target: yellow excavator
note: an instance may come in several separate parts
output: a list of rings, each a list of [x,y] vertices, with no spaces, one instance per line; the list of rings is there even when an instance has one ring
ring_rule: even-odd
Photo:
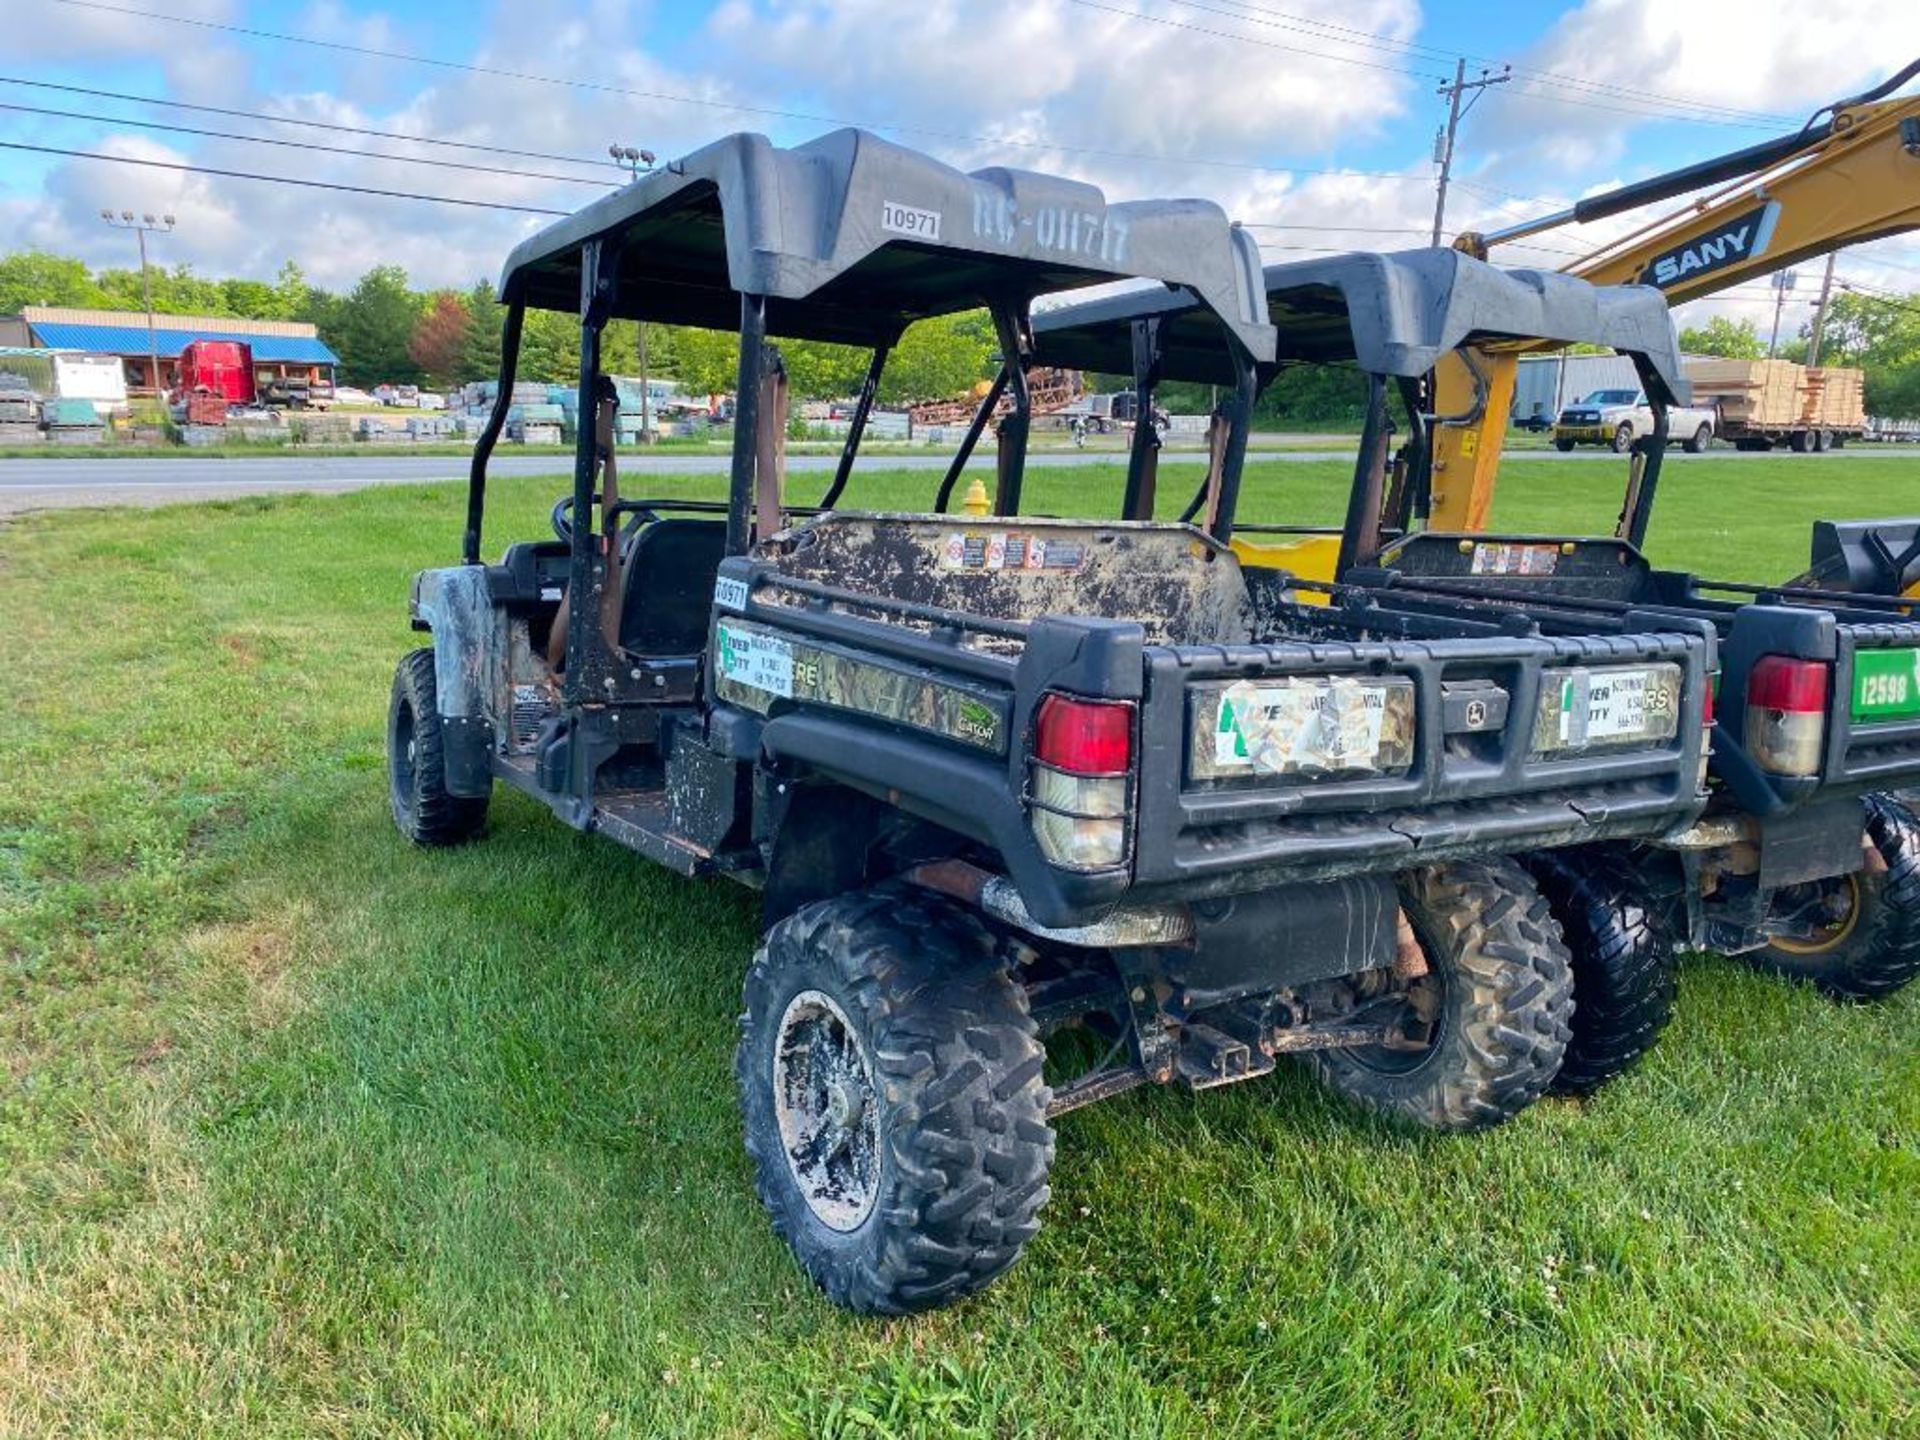
[[[1887,98],[1920,73],[1919,59],[1867,92],[1823,108],[1798,132],[1583,200],[1566,210],[1494,231],[1459,235],[1454,248],[1484,260],[1493,247],[1571,225],[1601,220],[1696,192],[1707,192],[1565,267],[1565,272],[1598,284],[1644,283],[1659,288],[1672,304],[1683,303],[1843,247],[1920,228],[1920,94]],[[1431,529],[1480,532],[1487,526],[1521,353],[1535,345],[1465,347],[1444,357],[1435,370],[1433,411],[1452,418],[1436,425],[1432,443]],[[1920,580],[1913,580],[1905,593],[1920,594]]]

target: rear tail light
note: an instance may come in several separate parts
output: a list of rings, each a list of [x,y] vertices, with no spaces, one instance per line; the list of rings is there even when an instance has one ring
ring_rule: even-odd
[[[1052,693],[1043,699],[1037,713],[1028,793],[1031,828],[1047,860],[1062,868],[1085,871],[1113,868],[1127,862],[1129,846],[1129,816],[1135,713],[1132,702],[1089,701]]]
[[[1832,668],[1829,662],[1765,655],[1749,671],[1746,695],[1746,746],[1759,766],[1773,774],[1798,777],[1818,775],[1824,743]]]

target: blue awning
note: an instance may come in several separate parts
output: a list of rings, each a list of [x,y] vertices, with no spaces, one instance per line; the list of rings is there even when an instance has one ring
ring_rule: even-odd
[[[171,330],[157,327],[153,333],[154,350],[161,358],[177,358],[184,346],[194,340],[234,341],[250,345],[255,362],[338,365],[338,356],[318,338],[252,334],[215,330]],[[45,347],[138,357],[149,354],[148,332],[144,324],[121,326],[49,322],[29,324],[33,334]]]

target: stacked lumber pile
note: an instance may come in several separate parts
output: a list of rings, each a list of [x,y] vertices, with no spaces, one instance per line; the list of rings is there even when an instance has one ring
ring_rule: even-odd
[[[1800,423],[1805,368],[1791,361],[1714,359],[1687,361],[1686,376],[1692,383],[1694,405],[1706,405],[1717,401],[1724,421],[1729,424],[1761,426],[1786,425]]]
[[[1807,392],[1804,421],[1808,426],[1826,429],[1859,429],[1865,424],[1863,371],[1854,368],[1814,367],[1806,370]]]
[[[1811,369],[1786,360],[1697,359],[1686,362],[1685,373],[1691,383],[1695,405],[1718,403],[1723,421],[1729,426],[1770,427],[1838,430],[1859,429],[1864,425],[1863,371],[1851,368],[1821,367]]]

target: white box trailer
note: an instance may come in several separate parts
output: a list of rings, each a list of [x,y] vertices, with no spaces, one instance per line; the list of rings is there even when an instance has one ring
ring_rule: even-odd
[[[51,355],[55,398],[70,400],[84,400],[92,403],[102,419],[128,413],[128,395],[123,361],[115,356],[55,352]]]

